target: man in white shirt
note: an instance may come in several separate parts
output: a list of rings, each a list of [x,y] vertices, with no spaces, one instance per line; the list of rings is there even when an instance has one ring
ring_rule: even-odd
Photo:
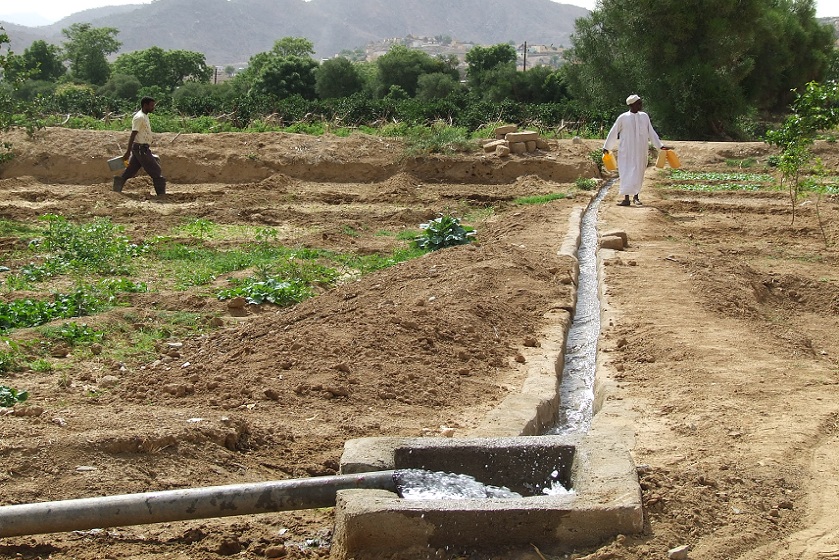
[[[620,180],[620,194],[625,195],[619,206],[630,206],[630,195],[636,205],[642,205],[639,195],[648,161],[648,146],[650,142],[659,150],[666,150],[671,148],[663,145],[657,133],[652,126],[649,116],[642,110],[642,98],[636,94],[632,94],[626,100],[629,110],[619,116],[611,129],[603,146],[603,153],[607,153],[616,148],[620,139],[620,148],[618,152],[618,168]]]
[[[151,151],[150,146],[153,140],[150,122],[148,115],[155,110],[156,101],[150,97],[143,97],[141,101],[141,108],[132,118],[132,131],[129,139],[128,146],[123,159],[128,162],[125,170],[120,177],[114,177],[113,191],[121,192],[126,181],[136,175],[141,167],[152,179],[157,196],[162,199],[166,193],[166,180],[162,175],[162,171],[157,159]]]

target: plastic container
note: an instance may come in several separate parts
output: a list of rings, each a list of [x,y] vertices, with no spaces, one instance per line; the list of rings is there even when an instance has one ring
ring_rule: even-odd
[[[658,156],[655,167],[659,168],[664,168],[667,163],[667,150],[659,150]]]
[[[113,158],[107,160],[108,166],[110,170],[115,172],[118,171],[122,171],[128,166],[128,162],[124,160],[121,155],[117,157]]]
[[[666,156],[667,161],[671,168],[676,169],[680,168],[681,164],[679,159],[674,149],[668,149],[670,150],[665,150]]]
[[[617,170],[617,164],[613,155],[611,152],[605,152],[602,157],[602,162],[606,170],[611,172]]]

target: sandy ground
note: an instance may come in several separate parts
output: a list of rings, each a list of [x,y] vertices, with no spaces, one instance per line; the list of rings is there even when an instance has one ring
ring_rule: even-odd
[[[0,382],[31,391],[30,405],[0,417],[0,505],[334,474],[346,439],[370,436],[440,436],[444,427],[466,437],[495,405],[522,385],[523,371],[515,359],[544,325],[547,310],[570,300],[567,262],[556,256],[572,210],[587,204],[591,194],[574,188],[576,177],[597,175],[588,155],[598,143],[552,142],[550,152],[501,160],[483,154],[406,159],[398,142],[362,136],[317,138],[283,134],[158,135],[156,149],[170,182],[167,202],[155,202],[147,176],[129,181],[123,194],[112,193],[105,159],[119,153],[126,134],[57,130],[41,131],[34,140],[11,135],[19,156],[0,170],[0,218],[32,223],[48,212],[76,220],[107,216],[137,241],[168,234],[190,220],[274,227],[285,244],[361,253],[392,249],[396,239],[376,233],[412,228],[443,211],[473,215],[479,243],[438,252],[352,281],[290,309],[251,308],[245,317],[232,317],[225,304],[198,290],[159,289],[85,322],[99,326],[143,323],[163,311],[191,311],[222,319],[218,328],[169,340],[151,361],[116,360],[107,353],[52,357],[54,371],[9,373]],[[635,421],[623,428],[639,470],[647,523],[643,534],[621,536],[593,550],[570,551],[566,558],[666,558],[669,548],[688,544],[693,559],[839,559],[839,532],[834,513],[839,505],[839,336],[839,276],[837,272],[839,209],[836,197],[805,200],[791,224],[789,199],[781,192],[709,194],[667,190],[664,177],[650,168],[642,207],[617,208],[615,190],[601,206],[600,229],[627,231],[630,247],[620,252],[604,251],[604,321],[600,363],[616,387],[612,395]],[[71,559],[130,558],[328,558],[333,512],[326,509],[11,538],[0,541],[0,557]],[[687,169],[730,171],[725,159],[756,158],[760,165],[771,152],[764,144],[674,143]],[[0,263],[13,270],[26,262],[15,238],[0,239]],[[514,205],[515,197],[563,191],[571,197],[540,206]],[[818,147],[828,169],[836,169],[839,149],[829,144]],[[451,558],[493,558],[492,552],[456,551]],[[15,341],[35,335],[25,329],[8,334]],[[818,224],[819,216],[833,245],[826,245]]]

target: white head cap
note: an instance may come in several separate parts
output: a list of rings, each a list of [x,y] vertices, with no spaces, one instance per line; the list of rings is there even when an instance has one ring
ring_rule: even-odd
[[[626,103],[627,105],[631,105],[635,103],[636,102],[641,100],[640,96],[636,94],[633,94],[628,97],[627,96]]]

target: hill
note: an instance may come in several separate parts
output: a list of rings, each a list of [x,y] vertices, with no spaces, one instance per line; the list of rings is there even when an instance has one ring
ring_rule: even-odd
[[[218,65],[244,63],[254,54],[270,50],[276,40],[286,36],[305,37],[313,42],[317,58],[330,57],[345,49],[357,49],[372,41],[409,35],[428,36],[447,35],[457,40],[486,45],[509,42],[539,44],[569,45],[575,20],[588,14],[587,9],[546,0],[520,0],[513,4],[505,0],[429,0],[422,2],[411,0],[160,0],[148,5],[134,5],[86,10],[63,19],[49,26],[33,27],[5,24],[14,51],[21,52],[38,38],[58,45],[64,40],[60,30],[78,22],[87,22],[97,27],[113,27],[119,29],[118,40],[122,42],[122,53],[158,46],[165,49],[183,49],[204,53],[208,63]]]

